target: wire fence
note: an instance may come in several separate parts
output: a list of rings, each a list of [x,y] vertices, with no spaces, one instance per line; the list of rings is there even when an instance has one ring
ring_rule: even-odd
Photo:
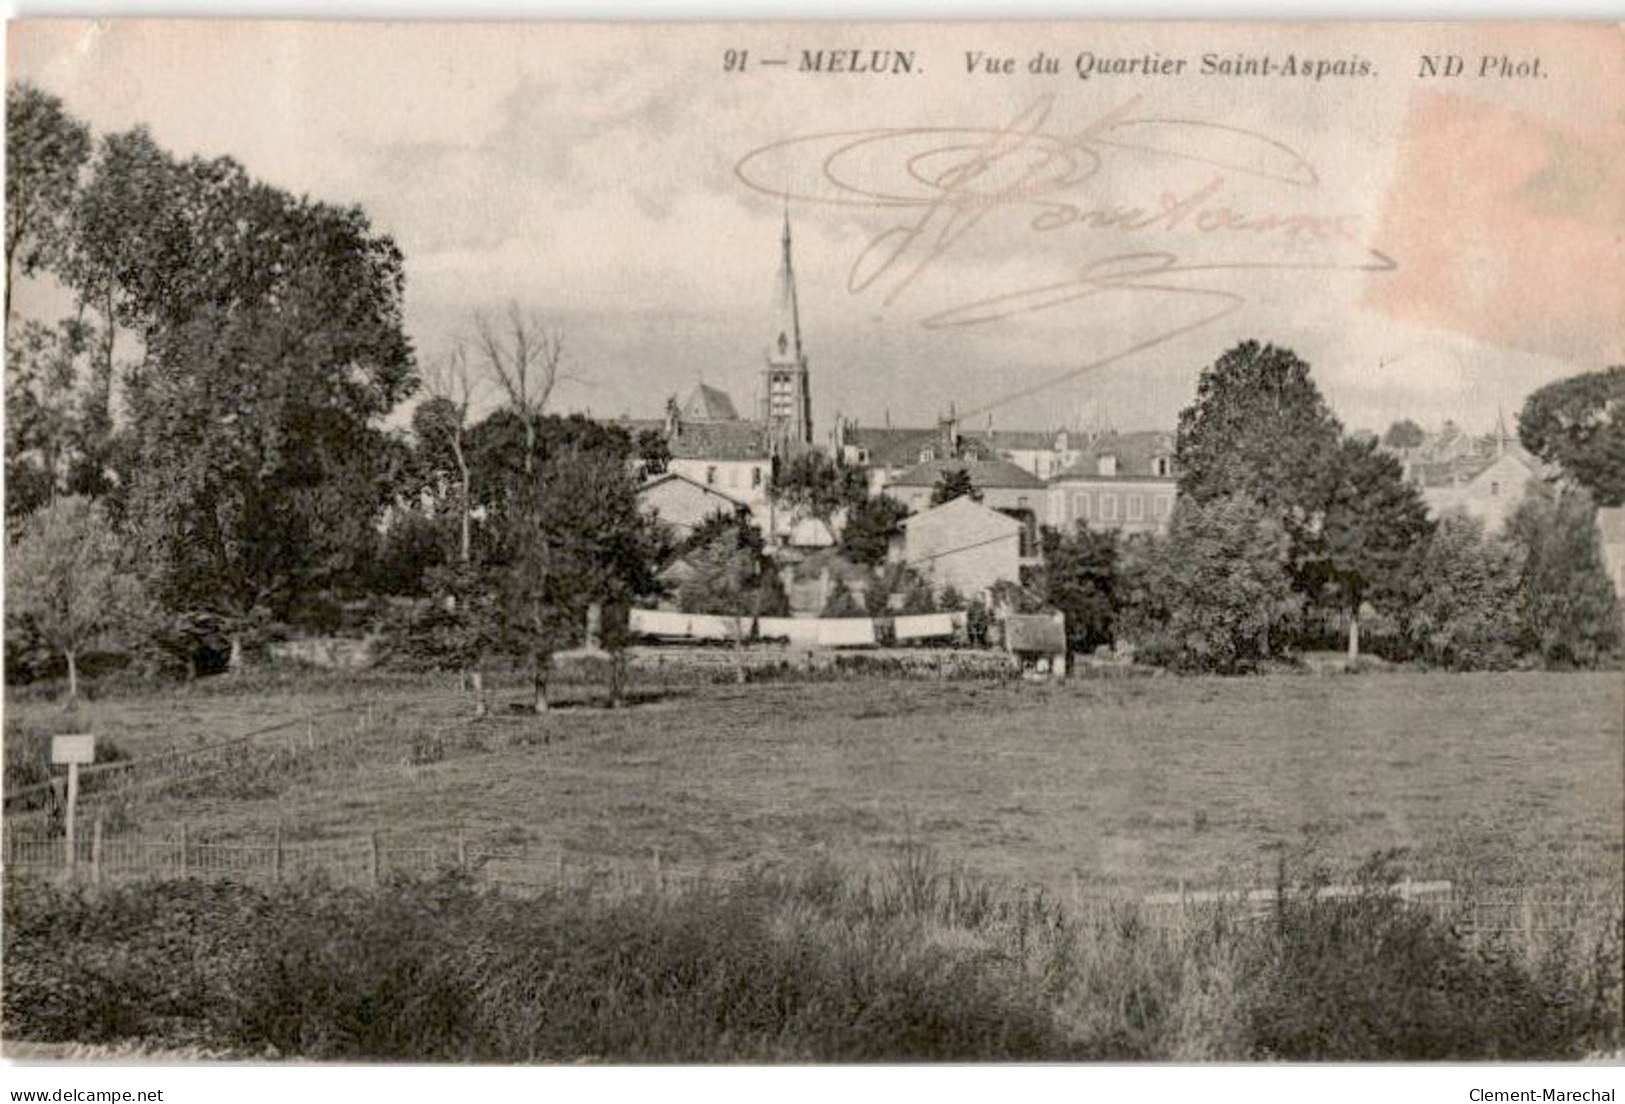
[[[461,834],[436,840],[392,841],[381,831],[341,840],[289,842],[280,831],[255,840],[204,840],[184,825],[163,834],[111,835],[98,822],[75,841],[72,854],[63,838],[29,838],[8,831],[1,851],[6,879],[39,878],[94,886],[150,879],[191,878],[232,880],[266,886],[316,875],[336,884],[362,887],[380,885],[396,877],[421,878],[460,869],[483,883],[527,896],[565,891],[620,896],[725,887],[750,875],[744,868],[665,860],[657,849],[645,859],[533,851],[529,846]],[[1222,909],[1227,918],[1240,923],[1270,921],[1286,901],[1390,899],[1443,920],[1464,937],[1525,936],[1570,931],[1600,922],[1619,925],[1625,902],[1619,885],[1532,885],[1486,889],[1463,887],[1448,881],[1404,881],[1387,885],[1330,885],[1308,888],[1242,887],[1139,895],[1078,886],[1048,894],[1044,899],[1079,916],[1100,916],[1131,905],[1142,923],[1165,930],[1181,929]],[[1011,896],[1046,894],[1045,888],[993,882],[987,884]]]

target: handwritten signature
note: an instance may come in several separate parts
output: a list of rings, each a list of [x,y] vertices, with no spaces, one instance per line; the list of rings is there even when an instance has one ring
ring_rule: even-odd
[[[789,201],[897,212],[899,217],[868,239],[851,264],[847,278],[848,292],[881,291],[888,306],[896,302],[997,212],[1025,213],[1025,230],[1052,239],[1062,231],[1173,236],[1285,248],[1289,255],[1243,255],[1241,259],[1190,260],[1154,245],[1087,258],[1062,280],[1007,291],[934,311],[919,322],[927,329],[972,326],[1088,302],[1110,293],[1195,298],[1210,308],[1197,317],[1000,400],[998,406],[1216,322],[1246,305],[1248,297],[1225,286],[1194,286],[1177,278],[1200,274],[1278,271],[1375,272],[1397,269],[1395,260],[1360,242],[1361,219],[1356,213],[1243,209],[1227,197],[1232,176],[1312,196],[1321,181],[1311,161],[1287,144],[1255,131],[1199,120],[1136,115],[1138,96],[1067,135],[1047,131],[1055,100],[1047,95],[1029,104],[1001,127],[881,128],[804,135],[765,145],[747,153],[734,167],[741,182],[759,192]],[[1205,167],[1212,174],[1198,186],[1137,202],[1113,202],[1085,196],[1114,156]]]

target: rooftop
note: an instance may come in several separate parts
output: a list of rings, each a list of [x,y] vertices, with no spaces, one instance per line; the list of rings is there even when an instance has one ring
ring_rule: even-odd
[[[934,487],[947,471],[961,469],[968,470],[973,487],[988,488],[1043,489],[1046,483],[1029,472],[1006,460],[939,459],[926,461],[908,469],[889,482],[891,486],[915,486]]]

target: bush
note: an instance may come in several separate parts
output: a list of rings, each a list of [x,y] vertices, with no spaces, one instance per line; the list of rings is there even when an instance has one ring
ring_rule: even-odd
[[[265,889],[193,882],[152,883],[98,893],[21,886],[5,896],[3,1027],[9,1038],[202,1045],[242,1056],[435,1061],[656,1061],[1571,1058],[1620,1045],[1620,911],[1586,935],[1544,936],[1536,954],[1497,944],[1468,945],[1447,923],[1386,893],[1393,871],[1378,861],[1363,874],[1369,889],[1353,899],[1316,897],[1316,881],[1289,892],[1265,924],[1228,905],[1192,909],[1171,929],[1132,902],[1073,912],[1034,890],[999,892],[907,847],[889,872],[859,877],[822,863],[791,873],[758,872],[734,882],[611,898],[557,891],[522,900],[479,888],[463,873],[360,892],[311,882]]]

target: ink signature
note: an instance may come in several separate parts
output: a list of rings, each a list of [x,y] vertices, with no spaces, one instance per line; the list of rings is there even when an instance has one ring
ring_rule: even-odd
[[[759,147],[738,160],[734,172],[749,188],[787,201],[896,212],[899,218],[868,239],[849,267],[846,286],[853,295],[876,288],[887,305],[895,303],[996,213],[1025,215],[1025,232],[1054,241],[1066,234],[1163,236],[1273,246],[1277,253],[1194,261],[1152,242],[1086,259],[1063,280],[1003,292],[933,311],[919,321],[927,329],[974,326],[1071,305],[1084,305],[1108,293],[1185,296],[1211,308],[1196,318],[999,401],[1007,402],[1213,323],[1248,304],[1246,296],[1225,286],[1195,286],[1180,277],[1272,271],[1375,272],[1397,269],[1395,260],[1360,242],[1361,218],[1355,213],[1243,208],[1229,196],[1232,177],[1312,198],[1321,180],[1311,162],[1293,147],[1256,131],[1198,120],[1137,115],[1138,96],[1067,135],[1047,130],[1055,99],[1045,95],[998,127],[879,128],[798,136]],[[1115,156],[1206,169],[1210,175],[1198,186],[1137,201],[1112,201],[1089,193]]]

